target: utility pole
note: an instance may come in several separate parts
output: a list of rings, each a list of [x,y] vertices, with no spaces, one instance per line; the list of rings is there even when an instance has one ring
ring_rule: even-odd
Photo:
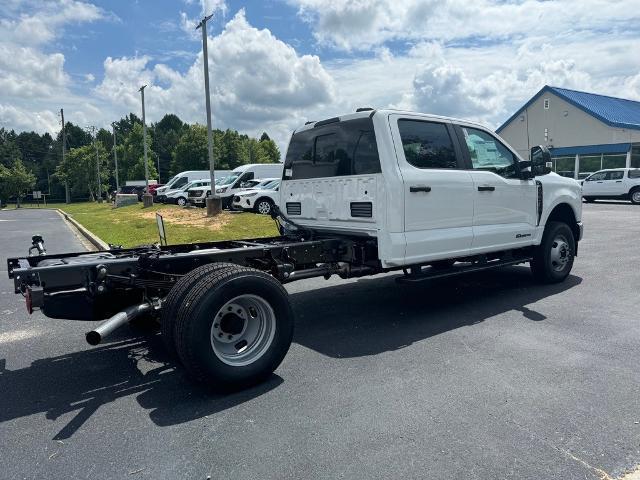
[[[95,132],[96,128],[95,126],[91,126],[93,141],[96,154],[97,179],[98,204],[103,202],[101,188],[101,183],[99,154],[98,149],[97,140],[97,136]]]
[[[60,110],[62,122],[62,163],[64,164],[65,160],[66,146],[66,137],[65,124],[63,111],[62,107]],[[70,203],[70,194],[68,180],[65,180],[65,203],[68,204]]]
[[[215,171],[213,153],[213,143],[212,128],[209,83],[208,54],[206,26],[208,20],[212,18],[213,14],[205,16],[197,26],[196,30],[202,28],[203,50],[204,73],[205,91],[205,97],[207,121],[208,157],[209,157],[210,175],[211,188],[210,193],[206,200],[207,212],[207,216],[214,216],[220,213],[222,208],[221,199],[216,195],[215,176]]]
[[[119,184],[118,169],[117,146],[116,135],[115,122],[112,122],[113,139],[114,141],[113,146],[115,169],[116,193],[117,192],[119,192]]]
[[[146,130],[145,107],[144,94],[144,90],[147,85],[143,85],[139,90],[141,94],[142,106],[143,137],[144,162],[145,178],[145,191],[143,195],[143,208],[152,206],[153,202],[152,196],[149,193],[149,181],[147,155]]]

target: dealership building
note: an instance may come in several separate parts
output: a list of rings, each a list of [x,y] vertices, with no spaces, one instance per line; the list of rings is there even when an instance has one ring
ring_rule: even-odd
[[[560,175],[580,179],[598,170],[609,168],[640,167],[640,102],[561,88],[545,86],[495,131],[517,150],[523,158],[528,158],[531,146],[545,145],[550,149],[553,159],[553,169]]]

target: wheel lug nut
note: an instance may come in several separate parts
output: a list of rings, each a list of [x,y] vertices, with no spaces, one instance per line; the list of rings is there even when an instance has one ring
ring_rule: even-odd
[[[233,335],[229,334],[228,337],[228,339],[232,339],[233,337]]]
[[[217,335],[221,338],[223,335],[223,333],[221,332]]]

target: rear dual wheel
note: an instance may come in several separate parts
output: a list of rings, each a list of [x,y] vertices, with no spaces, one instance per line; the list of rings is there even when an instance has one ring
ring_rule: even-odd
[[[187,371],[195,380],[209,384],[219,390],[233,390],[250,386],[263,381],[277,368],[284,358],[292,341],[294,320],[287,293],[279,282],[269,275],[254,269],[231,264],[211,264],[195,270],[177,284],[167,298],[166,315],[163,311],[163,334],[168,333],[165,342],[175,352]]]

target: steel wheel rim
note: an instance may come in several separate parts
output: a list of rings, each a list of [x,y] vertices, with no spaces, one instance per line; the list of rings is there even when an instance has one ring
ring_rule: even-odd
[[[186,204],[186,200],[182,198],[179,198],[177,203],[178,203],[179,206],[184,206]]]
[[[633,198],[634,202],[640,203],[640,191],[635,191],[632,195],[632,200]]]
[[[269,202],[265,201],[261,201],[258,205],[258,209],[259,213],[263,214],[267,214],[269,213],[271,208]]]
[[[562,272],[567,266],[571,258],[571,250],[567,238],[563,235],[557,235],[552,242],[550,254],[550,263],[553,270],[557,272]]]
[[[274,311],[267,301],[257,295],[245,294],[236,297],[224,304],[216,313],[212,323],[210,335],[212,349],[220,360],[228,365],[238,367],[249,365],[263,356],[272,344],[276,328],[276,319]]]

